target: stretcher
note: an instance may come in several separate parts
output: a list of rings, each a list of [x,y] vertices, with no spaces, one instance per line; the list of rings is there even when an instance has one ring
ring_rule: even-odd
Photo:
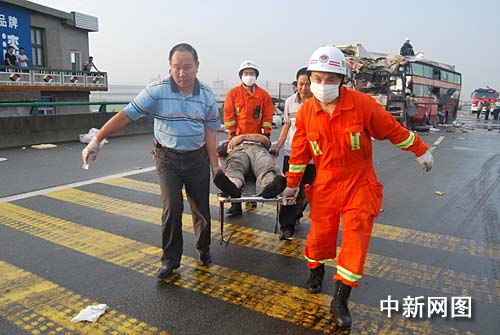
[[[275,204],[276,210],[274,233],[277,233],[279,220],[279,214],[281,207],[282,199],[280,195],[274,198],[265,198],[256,195],[256,180],[252,173],[251,175],[245,175],[245,184],[242,190],[242,196],[238,198],[234,198],[223,196],[222,192],[218,192],[219,209],[220,231],[221,238],[220,239],[220,245],[224,244],[227,246],[234,232],[231,232],[227,238],[224,235],[224,216],[225,214],[224,207],[226,203],[241,203],[246,202],[263,203],[261,204],[268,203]],[[218,158],[220,165],[225,166],[225,159]]]

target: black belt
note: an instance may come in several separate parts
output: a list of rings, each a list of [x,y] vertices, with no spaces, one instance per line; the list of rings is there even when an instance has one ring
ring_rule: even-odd
[[[192,150],[178,150],[170,148],[167,147],[160,144],[159,142],[155,141],[155,148],[168,152],[170,152],[176,154],[184,154],[193,153],[204,148],[205,146],[204,144],[202,147]]]

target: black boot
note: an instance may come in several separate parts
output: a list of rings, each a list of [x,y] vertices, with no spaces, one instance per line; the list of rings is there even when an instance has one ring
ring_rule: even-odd
[[[325,272],[324,266],[322,263],[319,267],[310,270],[310,276],[307,282],[307,287],[310,292],[311,293],[316,294],[321,292],[321,287]]]
[[[335,293],[334,297],[331,303],[331,313],[335,316],[335,320],[338,327],[343,328],[350,328],[352,323],[351,316],[348,307],[348,300],[351,291],[351,287],[342,283],[342,281],[338,280],[336,282]]]

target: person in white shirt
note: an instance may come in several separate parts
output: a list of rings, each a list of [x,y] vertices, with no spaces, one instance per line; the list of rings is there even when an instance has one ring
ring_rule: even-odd
[[[19,48],[19,53],[17,57],[17,65],[20,67],[28,67],[29,58],[25,55],[25,49],[22,47]]]
[[[283,173],[288,172],[289,166],[288,161],[291,154],[291,148],[293,137],[295,133],[295,123],[296,115],[303,102],[312,96],[310,89],[310,81],[307,72],[307,68],[305,67],[298,70],[296,75],[297,83],[297,92],[290,96],[285,102],[284,117],[284,123],[278,140],[271,152],[278,157],[281,148],[284,143],[284,150]],[[296,230],[300,229],[300,220],[308,203],[304,190],[305,185],[311,185],[315,176],[315,168],[311,161],[306,168],[297,199],[295,204],[282,206],[279,217],[280,226],[280,231],[279,240],[291,240]]]

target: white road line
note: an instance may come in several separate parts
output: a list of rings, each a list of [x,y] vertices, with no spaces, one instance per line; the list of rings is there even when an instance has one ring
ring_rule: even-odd
[[[439,144],[443,141],[444,137],[445,136],[440,136],[433,144],[429,150],[431,152],[433,152]]]
[[[433,144],[433,146],[437,146],[441,143],[444,138],[444,136],[440,136]]]
[[[14,201],[27,198],[45,194],[66,189],[78,187],[91,184],[109,179],[124,177],[138,174],[152,171],[156,169],[155,166],[143,168],[107,176],[97,178],[68,184],[25,193],[6,197],[0,198],[0,203]]]

